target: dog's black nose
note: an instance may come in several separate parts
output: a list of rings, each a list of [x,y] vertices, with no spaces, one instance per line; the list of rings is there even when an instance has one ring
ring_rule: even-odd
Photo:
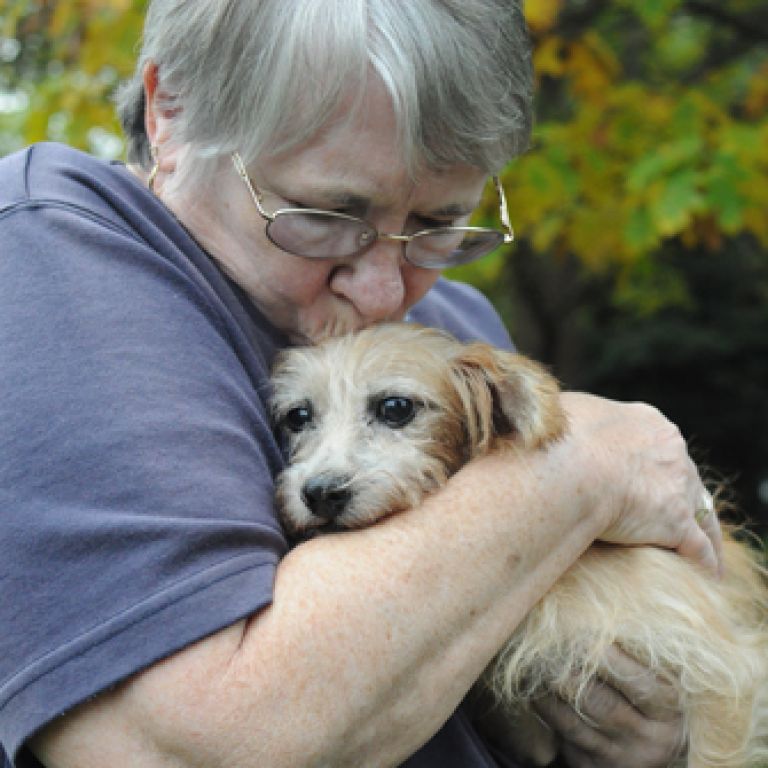
[[[307,480],[302,489],[302,500],[313,514],[325,520],[332,521],[344,512],[352,496],[349,478],[337,476],[321,476]]]

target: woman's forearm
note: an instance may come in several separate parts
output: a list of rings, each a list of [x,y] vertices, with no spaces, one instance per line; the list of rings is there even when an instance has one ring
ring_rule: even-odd
[[[534,465],[499,458],[473,467],[420,509],[396,517],[369,531],[314,541],[296,551],[280,568],[273,607],[257,619],[244,635],[243,659],[247,665],[262,655],[262,638],[270,636],[281,657],[277,666],[305,684],[291,689],[296,696],[293,705],[306,720],[307,752],[325,742],[332,765],[397,764],[431,735],[455,708],[496,651],[535,602],[596,536],[594,521],[576,506],[557,509],[532,491],[540,485],[528,476]],[[278,687],[275,696],[285,702],[285,691]],[[518,511],[510,512],[512,498]]]
[[[580,506],[538,489],[554,484],[541,475],[553,470],[545,457],[495,457],[473,463],[418,509],[391,518],[368,530],[319,538],[295,548],[279,566],[273,604],[247,622],[222,631],[141,674],[102,701],[123,725],[115,730],[123,740],[132,734],[154,753],[156,766],[320,766],[397,765],[427,740],[453,711],[483,668],[532,605],[600,531],[595,519]],[[104,760],[104,711],[90,717],[101,729],[98,760]],[[76,714],[65,734],[88,728],[88,706],[78,724]],[[133,764],[122,744],[110,765]],[[88,767],[81,750],[75,762],[60,760],[50,765]],[[57,747],[50,738],[37,743],[40,749]],[[66,752],[62,739],[56,752]]]

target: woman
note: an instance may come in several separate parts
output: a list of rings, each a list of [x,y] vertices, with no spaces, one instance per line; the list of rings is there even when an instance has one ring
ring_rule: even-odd
[[[272,481],[282,462],[267,421],[263,400],[269,362],[279,347],[405,317],[508,347],[509,339],[494,311],[474,290],[439,279],[440,267],[479,256],[510,234],[460,232],[490,176],[526,147],[530,128],[530,57],[520,10],[511,0],[249,0],[154,0],[148,12],[142,56],[120,102],[133,166],[106,165],[57,145],[37,146],[2,161],[0,330],[6,362],[2,371],[3,612],[0,739],[14,765],[77,766],[494,766],[524,748],[524,733],[495,758],[461,706],[465,693],[526,611],[593,540],[660,545],[717,569],[719,530],[712,514],[699,526],[693,516],[704,492],[678,431],[653,409],[567,394],[571,434],[556,447],[528,458],[492,457],[472,462],[427,504],[363,531],[315,539],[288,551],[272,509]],[[663,686],[625,657],[628,674],[591,692],[585,722],[557,701],[542,701],[541,716],[560,734],[562,758],[570,765],[666,765],[680,747],[681,727]]]

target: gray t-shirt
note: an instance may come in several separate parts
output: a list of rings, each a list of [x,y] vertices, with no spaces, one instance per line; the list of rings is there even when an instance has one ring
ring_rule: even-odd
[[[285,341],[170,213],[119,163],[107,163],[59,145],[41,144],[0,161],[0,744],[17,767],[38,765],[22,743],[53,718],[150,664],[270,604],[275,569],[287,545],[273,512],[273,479],[283,460],[265,411],[269,363]],[[412,312],[413,320],[445,328],[462,338],[481,338],[501,346],[511,346],[505,330],[487,301],[467,286],[442,280]],[[431,741],[405,764],[411,768],[487,767],[496,765],[460,709]]]

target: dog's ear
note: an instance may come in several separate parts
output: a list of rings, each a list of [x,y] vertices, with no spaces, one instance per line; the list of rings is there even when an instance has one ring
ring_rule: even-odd
[[[501,442],[510,442],[525,448],[538,448],[562,436],[566,427],[566,418],[559,400],[559,387],[556,381],[542,366],[523,356],[500,350],[484,343],[472,343],[462,347],[453,360],[450,368],[451,384],[460,400],[461,407],[465,414],[471,455],[483,454]]]

